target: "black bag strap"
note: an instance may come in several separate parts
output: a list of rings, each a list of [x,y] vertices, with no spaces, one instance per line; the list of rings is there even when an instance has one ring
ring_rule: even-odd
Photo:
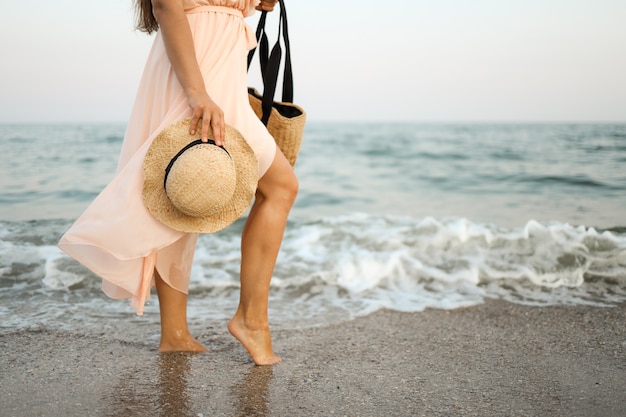
[[[249,51],[247,59],[247,63],[248,71],[251,64],[256,49],[258,48],[259,52],[261,72],[262,76],[265,76],[265,71],[267,67],[268,56],[269,56],[268,52],[269,48],[267,35],[265,31],[265,24],[267,15],[267,11],[263,11],[260,18],[257,26],[256,33],[257,47]]]
[[[283,72],[282,102],[293,103],[293,81],[290,44],[289,40],[287,18],[284,0],[279,0],[280,12],[277,40],[269,53],[269,44],[265,27],[268,12],[264,11],[262,13],[257,26],[256,35],[258,45],[260,65],[263,84],[262,107],[262,115],[261,120],[266,126],[270,116],[278,81],[278,76],[282,57],[281,38],[285,46],[285,60]],[[257,47],[248,53],[248,70],[252,61],[255,52]]]

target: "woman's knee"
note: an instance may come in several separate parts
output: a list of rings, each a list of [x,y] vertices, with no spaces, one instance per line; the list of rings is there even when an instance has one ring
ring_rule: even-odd
[[[291,201],[292,205],[295,200],[299,190],[299,182],[295,174],[293,172],[292,174],[287,180],[287,184],[285,184],[285,192],[288,196],[288,197]]]
[[[294,203],[299,189],[299,183],[297,178],[292,172],[281,177],[280,181],[274,182],[271,187],[266,187],[264,194],[266,198],[282,205],[287,209],[290,209]]]
[[[290,207],[296,199],[299,187],[299,182],[292,167],[282,154],[278,154],[272,165],[266,173],[260,180],[258,190],[263,197],[269,199],[278,199],[287,203]]]

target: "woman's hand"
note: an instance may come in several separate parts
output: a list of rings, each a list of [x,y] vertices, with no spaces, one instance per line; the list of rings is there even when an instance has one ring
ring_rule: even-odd
[[[256,10],[263,11],[273,11],[274,7],[278,1],[279,0],[261,0],[260,4],[256,7]]]
[[[204,90],[188,95],[188,102],[192,112],[192,116],[190,124],[190,134],[195,135],[200,122],[200,137],[203,142],[207,142],[209,126],[213,134],[213,138],[216,145],[220,146],[224,145],[225,131],[224,113],[221,109],[209,96]]]

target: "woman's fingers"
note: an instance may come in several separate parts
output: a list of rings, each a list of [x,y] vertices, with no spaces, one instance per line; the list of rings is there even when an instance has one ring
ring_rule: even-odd
[[[264,11],[273,11],[274,7],[278,1],[279,0],[262,0],[258,6],[256,8],[257,10]]]
[[[200,138],[203,142],[207,143],[210,136],[213,139],[216,145],[221,146],[224,144],[225,134],[225,124],[223,115],[214,113],[213,115],[209,114],[201,118],[192,118],[190,128],[190,132],[192,135],[197,134],[193,126],[200,126]]]
[[[191,119],[189,128],[189,132],[191,135],[195,135],[197,130],[198,123],[200,119],[200,117],[194,114]]]
[[[225,135],[225,125],[223,112],[219,106],[209,99],[207,95],[203,95],[199,100],[195,98],[190,98],[190,106],[192,110],[192,115],[190,123],[190,134],[195,135],[199,133],[200,138],[203,142],[207,142],[210,135],[218,146],[223,146]],[[197,131],[199,127],[200,132]]]
[[[212,132],[214,141],[217,146],[223,146],[225,137],[225,126],[223,114],[213,114],[209,120],[203,117],[203,136],[202,134],[203,141],[208,135],[209,127]],[[205,136],[205,131],[206,133],[207,136]]]

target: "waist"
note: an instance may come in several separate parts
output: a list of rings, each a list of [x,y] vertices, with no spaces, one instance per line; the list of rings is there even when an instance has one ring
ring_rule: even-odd
[[[229,14],[243,19],[243,12],[240,10],[231,7],[210,5],[201,5],[203,6],[198,6],[191,9],[184,10],[186,14],[196,13],[209,12],[222,13]]]

